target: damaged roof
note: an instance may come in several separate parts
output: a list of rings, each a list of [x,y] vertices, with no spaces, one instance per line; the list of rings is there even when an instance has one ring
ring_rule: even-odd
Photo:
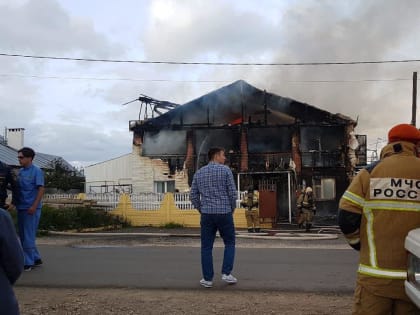
[[[298,122],[302,123],[331,124],[357,124],[354,120],[341,114],[334,114],[311,105],[261,90],[242,80],[239,80],[233,83],[211,92],[182,105],[155,118],[145,121],[140,128],[148,129],[147,127],[158,128],[181,125],[192,125],[223,126],[231,124],[236,124],[244,122],[253,123],[267,123],[267,125],[283,125],[292,124]]]

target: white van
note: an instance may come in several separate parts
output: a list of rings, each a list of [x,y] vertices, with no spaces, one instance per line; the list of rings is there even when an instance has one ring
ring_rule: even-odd
[[[407,279],[405,282],[405,290],[410,299],[420,308],[420,228],[410,231],[405,240],[405,247],[408,252],[407,277]]]

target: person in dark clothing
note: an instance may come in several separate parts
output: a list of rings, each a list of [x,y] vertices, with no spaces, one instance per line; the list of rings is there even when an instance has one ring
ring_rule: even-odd
[[[19,307],[12,287],[22,273],[24,266],[24,259],[23,252],[16,233],[13,222],[8,212],[3,209],[0,209],[0,314],[5,315],[19,315]]]
[[[10,207],[12,208],[16,205],[17,199],[16,201],[17,196],[16,189],[17,189],[16,180],[13,178],[12,173],[10,167],[6,164],[0,161],[0,208],[7,209]],[[12,192],[12,202],[10,205],[6,204],[7,196],[8,198],[7,189],[10,189]]]

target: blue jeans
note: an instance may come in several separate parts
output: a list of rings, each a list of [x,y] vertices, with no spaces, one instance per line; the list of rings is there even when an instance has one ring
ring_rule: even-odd
[[[212,250],[217,230],[218,230],[223,240],[225,246],[222,269],[222,274],[230,274],[233,268],[235,252],[235,231],[232,212],[228,214],[201,214],[201,218],[200,222],[201,228],[201,261],[203,278],[208,281],[212,281],[214,274]]]
[[[24,254],[25,265],[34,265],[35,260],[41,259],[40,255],[36,246],[36,235],[40,219],[41,213],[41,209],[37,209],[34,214],[28,214],[26,210],[17,210],[18,218],[18,231]]]

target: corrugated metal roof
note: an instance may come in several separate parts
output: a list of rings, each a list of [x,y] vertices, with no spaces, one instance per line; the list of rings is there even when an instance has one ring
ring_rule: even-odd
[[[6,145],[0,143],[0,161],[10,166],[20,166],[20,165],[17,158],[17,150]]]
[[[55,161],[59,161],[67,170],[71,171],[75,171],[75,168],[61,157],[53,155],[42,153],[37,152],[34,159],[33,164],[43,169],[52,169]],[[15,149],[4,144],[0,143],[0,161],[7,164],[7,165],[12,166],[21,167],[17,158],[18,150]]]

